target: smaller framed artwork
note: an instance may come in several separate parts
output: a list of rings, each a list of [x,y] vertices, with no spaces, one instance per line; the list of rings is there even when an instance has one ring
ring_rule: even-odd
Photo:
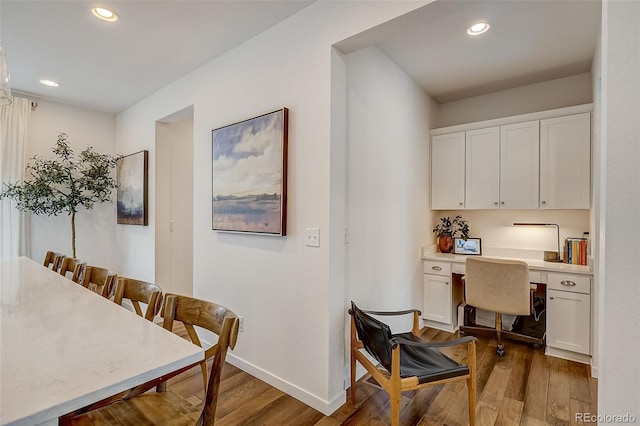
[[[116,171],[118,187],[117,192],[117,224],[137,225],[148,226],[148,151],[144,150],[136,153],[121,157],[117,162]]]
[[[468,238],[466,241],[462,238],[454,238],[454,254],[471,255],[481,255],[481,238]]]

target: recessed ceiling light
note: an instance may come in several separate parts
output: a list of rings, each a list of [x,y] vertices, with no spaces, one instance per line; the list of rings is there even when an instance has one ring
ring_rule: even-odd
[[[110,10],[109,10],[105,8],[98,7],[94,7],[93,9],[92,7],[92,13],[98,18],[102,20],[110,22],[114,22],[118,20],[118,15]]]
[[[475,35],[479,35],[484,33],[489,30],[490,26],[488,23],[484,22],[478,22],[467,29],[467,34],[475,36]]]
[[[40,82],[41,84],[52,87],[58,87],[60,84],[54,81],[46,79],[41,79]]]

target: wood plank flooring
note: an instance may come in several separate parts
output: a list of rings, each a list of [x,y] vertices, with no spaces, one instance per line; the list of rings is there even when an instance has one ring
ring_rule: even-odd
[[[596,399],[597,381],[590,377],[589,366],[546,356],[542,349],[535,350],[530,345],[509,341],[505,342],[506,356],[498,357],[495,352],[496,344],[495,339],[480,336],[477,351],[478,370],[477,391],[477,425],[574,425],[576,413],[597,413]],[[297,400],[227,363],[224,368],[216,417],[216,425],[305,425],[314,426],[357,425],[389,425],[389,396],[368,377],[361,379],[356,388],[356,400],[345,404],[330,416],[326,416]],[[401,425],[468,425],[467,390],[463,381],[403,393]],[[169,381],[168,386],[196,405],[201,404],[204,393],[201,371],[197,368]],[[457,335],[426,328],[421,336],[427,340],[440,341],[454,339]],[[444,349],[447,355],[459,361],[465,361],[466,347]]]

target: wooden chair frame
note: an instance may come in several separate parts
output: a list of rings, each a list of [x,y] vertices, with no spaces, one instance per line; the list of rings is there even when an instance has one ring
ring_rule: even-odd
[[[143,281],[118,276],[115,290],[114,303],[122,305],[124,299],[129,299],[133,306],[136,313],[152,322],[162,307],[162,289],[155,284]],[[147,303],[147,309],[143,315],[140,303]]]
[[[384,367],[375,365],[360,350],[365,348],[363,342],[358,339],[354,313],[349,308],[349,313],[351,317],[350,346],[350,353],[351,385],[348,395],[351,402],[355,402],[356,376],[356,361],[360,363],[367,371],[380,385],[389,394],[391,410],[391,426],[399,426],[401,396],[401,392],[419,389],[429,386],[462,380],[467,382],[469,405],[469,420],[471,426],[475,426],[476,409],[476,339],[468,337],[451,341],[419,343],[402,339],[392,339],[392,372],[387,372]],[[400,344],[408,344],[414,346],[422,346],[432,348],[454,346],[467,342],[469,374],[420,384],[417,376],[400,378]],[[422,313],[418,310],[413,309],[404,311],[384,312],[363,310],[366,314],[388,316],[393,316],[413,314],[413,326],[411,331],[415,336],[419,336],[419,318]]]
[[[61,264],[59,272],[61,275],[66,277],[67,272],[71,271],[72,275],[71,280],[76,283],[81,284],[84,279],[85,274],[86,270],[86,263],[78,259],[69,257],[64,257]]]
[[[116,272],[108,269],[95,266],[87,266],[82,284],[84,287],[89,289],[91,284],[93,284],[102,287],[99,294],[108,299],[111,297],[115,289],[117,277]]]
[[[47,251],[45,255],[44,263],[43,263],[45,267],[50,268],[56,272],[59,272],[62,262],[66,255],[51,251]]]
[[[179,321],[186,325],[202,327],[218,335],[218,342],[212,348],[213,363],[207,383],[204,405],[196,424],[204,426],[213,426],[214,422],[222,370],[225,361],[227,350],[235,348],[239,326],[239,320],[236,314],[223,306],[214,303],[179,295],[166,294],[163,310],[164,321],[163,326],[166,330],[172,331],[174,321]],[[98,409],[111,410],[110,404],[121,404],[133,399],[166,382],[168,379],[192,368],[198,364],[193,364],[139,386],[128,391],[75,411],[64,416],[59,419],[59,424],[63,426],[77,424],[104,424],[100,421],[89,420],[84,422],[77,416],[92,416],[91,411]],[[131,413],[131,424],[150,424],[147,418],[139,418],[145,414],[135,407]],[[181,409],[193,411],[195,407],[183,400]],[[161,402],[150,400],[145,407],[154,413],[153,406]],[[182,398],[168,396],[168,401]],[[171,424],[171,418],[161,424]],[[111,416],[102,416],[103,420]],[[180,411],[183,415],[187,411]]]

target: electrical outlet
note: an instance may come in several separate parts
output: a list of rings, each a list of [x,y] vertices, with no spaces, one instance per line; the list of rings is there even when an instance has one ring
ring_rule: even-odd
[[[306,228],[305,245],[309,247],[318,247],[320,246],[319,235],[319,228]]]
[[[244,317],[240,316],[239,319],[239,332],[244,332]]]

